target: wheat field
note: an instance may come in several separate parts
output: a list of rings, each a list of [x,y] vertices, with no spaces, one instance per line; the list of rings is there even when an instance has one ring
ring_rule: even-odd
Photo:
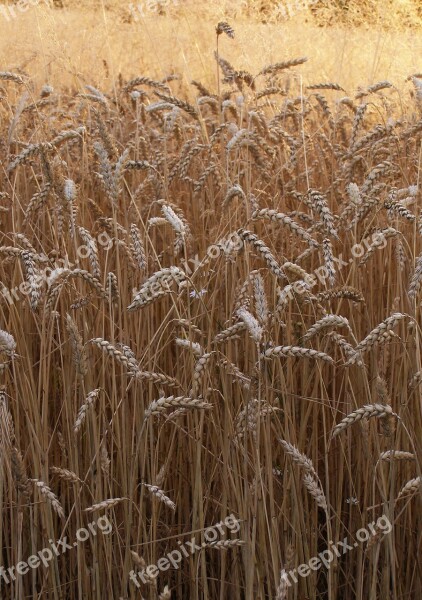
[[[277,17],[252,6],[253,15],[229,12],[225,3],[202,15],[203,39],[177,5],[178,41],[196,43],[201,65],[183,61],[170,30],[172,14],[151,20],[149,27],[163,26],[168,44],[158,65],[151,49],[137,61],[113,59],[110,23],[128,7],[99,5],[104,30],[98,34],[91,81],[72,53],[91,29],[75,31],[77,8],[37,7],[1,25],[10,38],[3,37],[0,79],[0,546],[0,598],[5,600],[202,599],[316,600],[417,599],[422,597],[422,445],[422,194],[422,66],[413,56],[422,43],[420,30],[386,32],[370,38],[357,24],[347,63],[368,39],[367,52],[348,72],[335,64],[337,31],[302,22],[305,10],[283,27],[293,41],[299,26],[309,34],[304,54],[285,47],[242,54],[251,32],[276,31]],[[33,58],[12,38],[32,31]],[[147,25],[122,21],[124,35]],[[403,61],[396,59],[397,39],[402,40]],[[74,30],[78,41],[66,37],[65,26]]]

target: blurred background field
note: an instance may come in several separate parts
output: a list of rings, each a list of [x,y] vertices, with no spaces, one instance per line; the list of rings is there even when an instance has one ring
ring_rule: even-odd
[[[163,77],[177,70],[186,84],[195,78],[212,87],[216,80],[213,57],[215,46],[215,23],[222,19],[229,19],[236,28],[236,40],[223,39],[220,53],[239,69],[255,73],[265,64],[298,56],[308,56],[311,60],[300,70],[305,82],[334,81],[343,86],[348,92],[381,79],[389,79],[400,88],[405,85],[405,77],[418,71],[418,61],[422,53],[422,5],[416,1],[405,0],[353,2],[307,0],[279,3],[235,0],[216,2],[194,2],[182,0],[143,0],[139,2],[113,1],[108,2],[63,0],[61,8],[51,8],[52,1],[41,0],[36,7],[28,1],[25,12],[20,12],[16,4],[2,5],[0,16],[0,58],[4,69],[27,72],[40,86],[46,82],[80,88],[87,83],[108,89],[120,74],[125,79],[147,73],[151,77]]]

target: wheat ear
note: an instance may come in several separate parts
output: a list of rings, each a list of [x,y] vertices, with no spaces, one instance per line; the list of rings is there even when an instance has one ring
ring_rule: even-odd
[[[64,518],[64,511],[57,497],[46,483],[37,479],[30,479],[35,485],[40,492],[48,501],[54,510],[60,518]]]
[[[149,491],[152,495],[156,497],[167,506],[172,510],[175,511],[176,507],[176,505],[157,485],[153,485],[145,483],[142,484],[149,490]]]
[[[96,512],[100,510],[113,508],[115,506],[119,504],[124,500],[126,500],[127,499],[123,497],[119,497],[117,498],[113,498],[105,500],[99,503],[97,503],[85,509],[84,510],[84,511],[89,513]]]
[[[399,418],[397,414],[393,412],[391,406],[380,404],[372,404],[370,405],[366,405],[352,412],[344,418],[334,427],[331,438],[333,438],[352,425],[364,418],[382,418],[388,416],[392,416]]]
[[[144,418],[146,420],[151,416],[160,414],[169,408],[203,409],[212,409],[211,405],[200,398],[195,398],[182,396],[178,397],[172,396],[160,398],[152,402],[145,411]]]
[[[264,352],[263,357],[270,359],[276,357],[289,357],[302,358],[319,359],[332,364],[334,363],[333,359],[330,356],[323,352],[317,351],[313,349],[296,346],[278,346],[269,348]]]
[[[403,497],[404,496],[409,494],[413,495],[417,492],[422,490],[422,477],[420,476],[410,480],[403,486],[398,495],[396,499],[396,501]]]

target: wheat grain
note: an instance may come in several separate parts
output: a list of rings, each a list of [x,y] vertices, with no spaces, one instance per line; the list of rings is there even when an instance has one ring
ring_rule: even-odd
[[[306,89],[314,90],[315,89],[325,89],[345,92],[345,91],[339,84],[330,82],[325,82],[327,83],[319,83],[311,85],[306,86]]]
[[[362,367],[364,363],[359,352],[356,352],[352,345],[341,335],[336,332],[330,332],[327,336],[334,340],[337,345],[342,349],[347,359],[347,361],[352,360],[358,367]]]
[[[146,255],[143,242],[141,236],[141,234],[136,224],[132,223],[130,226],[130,233],[132,242],[130,247],[134,258],[140,270],[141,271],[145,270],[147,263]]]
[[[410,282],[408,293],[410,298],[415,298],[419,292],[421,287],[422,281],[422,253],[416,260],[415,269]]]
[[[317,301],[327,301],[333,299],[339,299],[343,298],[351,300],[354,302],[363,302],[365,301],[360,291],[350,286],[346,286],[334,289],[326,291],[320,292],[316,295]]]
[[[253,340],[258,343],[260,342],[263,334],[263,328],[259,324],[256,318],[245,308],[240,308],[237,312],[237,316],[242,320],[250,334]]]
[[[308,193],[309,200],[314,210],[318,213],[325,228],[328,234],[335,238],[339,238],[338,237],[337,231],[334,226],[334,218],[328,206],[327,198],[320,192],[316,190],[310,189]]]
[[[243,320],[235,323],[222,331],[216,335],[214,339],[214,343],[220,343],[229,339],[235,339],[239,337],[239,333],[241,333],[247,329],[246,323]]]
[[[284,440],[280,439],[280,442],[284,450],[292,459],[296,463],[301,467],[308,473],[316,477],[317,475],[311,460],[305,455],[298,450],[295,446],[288,442]]]
[[[287,262],[283,263],[282,268],[283,272],[288,271],[290,272],[300,280],[306,281],[304,282],[309,285],[312,283],[312,276],[309,274],[301,267],[295,263],[287,261]]]
[[[81,482],[81,481],[77,475],[72,471],[58,467],[50,467],[50,471],[54,474],[58,475],[60,478],[66,481],[74,483]]]
[[[322,249],[324,260],[325,267],[330,285],[333,286],[335,282],[336,274],[334,264],[334,260],[332,244],[328,238],[325,238],[322,243]]]
[[[256,235],[249,231],[240,228],[237,232],[240,238],[251,244],[262,256],[266,262],[269,268],[277,277],[281,278],[285,278],[284,274],[268,247]]]
[[[107,499],[101,502],[94,504],[88,508],[84,509],[84,512],[92,513],[95,512],[102,510],[107,510],[116,506],[126,499],[127,498],[121,497],[117,497],[119,498],[113,498]]]
[[[311,495],[315,500],[317,504],[321,508],[326,511],[327,509],[327,504],[325,496],[317,481],[314,476],[309,473],[305,473],[303,477],[303,482],[305,486]]]
[[[6,393],[5,389],[2,387],[0,387],[0,441],[3,447],[6,445],[12,446],[15,442],[15,432],[14,427],[13,418],[8,405]]]
[[[421,490],[422,486],[422,477],[419,476],[410,480],[403,486],[398,495],[396,499],[396,501],[409,494],[412,495]]]
[[[112,344],[106,340],[99,338],[94,338],[88,341],[93,344],[118,362],[122,364],[130,371],[138,372],[138,365],[135,359],[127,356],[127,354],[119,350]]]
[[[64,518],[64,511],[58,499],[47,484],[42,481],[38,479],[30,479],[29,481],[33,482],[41,494],[45,497],[56,513],[60,518]]]
[[[213,352],[206,353],[199,357],[195,364],[192,383],[192,387],[189,393],[190,397],[194,397],[198,395],[200,387],[202,383],[208,369],[209,365],[211,359],[214,354],[214,350]]]
[[[226,550],[230,548],[237,547],[241,547],[245,545],[245,541],[240,539],[229,539],[227,540],[219,540],[211,542],[204,542],[202,545],[203,548],[212,548],[218,550]]]
[[[309,245],[317,247],[319,246],[318,242],[311,237],[306,230],[293,220],[290,216],[280,213],[275,210],[267,209],[263,209],[253,212],[252,217],[251,215],[252,220],[267,219],[274,222],[278,222],[285,225],[289,228],[299,237],[306,241]]]
[[[175,511],[176,509],[176,504],[167,496],[165,494],[157,485],[153,485],[145,483],[142,484],[149,490],[149,491],[152,495],[156,497],[167,506],[172,510]]]
[[[10,81],[19,84],[17,85],[22,85],[25,83],[24,82],[23,78],[19,75],[11,72],[5,71],[1,71],[0,74],[0,80],[6,81]]]
[[[278,346],[276,347],[271,347],[264,351],[263,357],[269,359],[277,357],[289,357],[304,358],[317,359],[333,364],[334,362],[330,356],[323,352],[317,351],[309,348],[305,348],[297,346]]]
[[[91,235],[88,230],[80,226],[77,228],[79,234],[87,249],[87,254],[91,267],[93,276],[100,281],[101,275],[100,267],[97,244],[94,239]]]
[[[117,277],[113,272],[109,272],[107,275],[107,290],[109,298],[109,302],[112,302],[117,303],[119,299],[119,289]]]
[[[267,66],[258,73],[258,75],[266,75],[278,73],[279,71],[288,69],[305,63],[309,59],[306,57],[299,57],[301,58],[292,59],[282,62],[275,63]]]
[[[392,237],[399,235],[399,232],[394,228],[390,227],[382,230],[378,232],[372,236],[373,241],[368,245],[368,243],[365,239],[362,244],[368,248],[366,252],[359,263],[359,265],[364,265],[373,254],[377,248],[385,245],[386,240]]]
[[[86,375],[88,370],[87,359],[85,349],[83,343],[82,337],[79,332],[76,324],[72,317],[68,314],[66,314],[66,326],[69,333],[73,352],[73,360],[75,364],[77,372],[82,376]]]
[[[48,285],[49,287],[45,303],[45,310],[48,312],[52,310],[60,292],[67,281],[74,278],[81,278],[94,288],[100,297],[108,301],[108,291],[101,285],[100,281],[87,271],[78,268],[72,270],[64,268],[59,268],[52,272],[48,281]]]
[[[204,410],[211,409],[211,405],[200,398],[196,398],[180,396],[178,397],[170,396],[160,398],[152,402],[145,411],[144,418],[146,420],[151,416],[160,414],[169,408],[173,408],[200,409]]]
[[[384,461],[391,462],[394,460],[415,460],[415,455],[409,452],[397,450],[388,450],[380,454],[379,460]]]
[[[94,404],[98,397],[101,388],[97,388],[88,393],[84,403],[81,406],[78,413],[75,423],[73,427],[74,433],[77,434],[81,428],[85,420],[87,413],[92,409]]]
[[[217,36],[221,35],[224,31],[229,38],[233,39],[235,36],[233,28],[226,22],[225,21],[221,21],[217,24],[216,28],[216,32]]]
[[[169,585],[165,585],[164,589],[160,594],[158,600],[171,600],[171,592],[169,587],[167,586]]]
[[[383,339],[383,335],[387,333],[393,328],[402,320],[408,317],[408,315],[401,313],[395,313],[387,318],[369,333],[355,348],[355,357],[350,359],[346,364],[348,366],[354,364],[358,359],[362,353],[367,352],[376,344],[382,343]]]
[[[23,495],[26,501],[29,501],[31,490],[31,485],[30,481],[27,476],[26,473],[21,453],[15,446],[12,446],[10,450],[11,460],[11,469],[14,482],[19,493]]]
[[[160,385],[166,385],[170,387],[180,387],[180,385],[176,379],[170,376],[163,374],[154,372],[146,371],[142,371],[137,368],[129,371],[129,374],[135,378],[135,379],[151,381],[153,383]]]
[[[14,357],[16,348],[16,343],[14,338],[11,334],[4,330],[0,329],[0,352],[4,353],[9,357]]]
[[[242,373],[238,367],[226,359],[221,359],[221,364],[226,370],[226,371],[236,379],[242,387],[246,389],[250,389],[251,385],[251,379],[243,373]]]
[[[187,339],[176,338],[175,341],[177,346],[188,349],[194,354],[197,356],[201,356],[204,352],[200,344]]]
[[[330,327],[345,327],[348,329],[350,329],[349,321],[344,317],[337,315],[330,314],[325,316],[314,324],[305,334],[302,339],[303,341],[307,341],[316,334],[323,329]]]
[[[365,405],[361,408],[355,410],[348,415],[339,423],[333,429],[331,437],[333,438],[346,429],[363,418],[382,418],[386,416],[392,416],[398,418],[389,405],[377,404],[372,404],[370,405]]]
[[[185,281],[186,277],[184,271],[177,267],[173,266],[174,267],[165,268],[153,274],[142,286],[135,296],[132,302],[127,309],[129,312],[145,306],[158,298],[168,294],[171,291],[169,286],[174,281],[178,286]]]

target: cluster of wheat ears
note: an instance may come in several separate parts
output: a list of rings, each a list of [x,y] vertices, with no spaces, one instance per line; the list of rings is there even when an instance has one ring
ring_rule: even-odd
[[[71,541],[94,516],[107,514],[114,530],[107,536],[96,535],[28,574],[0,579],[1,598],[86,599],[120,598],[291,599],[418,598],[421,593],[421,348],[422,222],[420,177],[422,153],[422,74],[411,74],[401,93],[387,80],[349,94],[336,83],[304,83],[300,75],[301,58],[268,65],[255,75],[237,69],[221,56],[221,35],[235,35],[226,22],[216,28],[217,89],[209,90],[194,80],[188,94],[176,74],[157,81],[142,75],[130,81],[119,80],[110,94],[87,84],[84,91],[55,90],[47,84],[39,92],[24,73],[1,72],[0,273],[0,411],[1,479],[0,565],[7,569],[64,536]],[[379,534],[289,587],[279,575],[305,562],[338,540],[354,541],[354,532],[383,515],[394,525],[390,535]],[[202,548],[179,565],[135,586],[128,574],[156,561],[193,536]],[[204,542],[204,530],[232,514],[240,520],[240,531],[211,543]]]

